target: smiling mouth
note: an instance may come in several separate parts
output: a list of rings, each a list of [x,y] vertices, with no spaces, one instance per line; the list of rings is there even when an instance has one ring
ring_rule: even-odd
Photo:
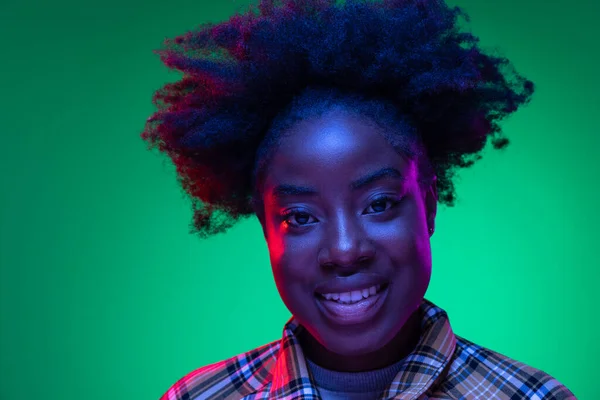
[[[316,295],[327,300],[335,302],[339,304],[355,304],[378,294],[387,287],[387,284],[378,284],[365,289],[339,293],[326,293],[322,294],[318,293]]]
[[[337,325],[354,325],[359,324],[372,323],[382,308],[389,291],[389,283],[377,285],[365,289],[339,293],[330,293],[320,294],[316,293],[317,306],[328,320]]]

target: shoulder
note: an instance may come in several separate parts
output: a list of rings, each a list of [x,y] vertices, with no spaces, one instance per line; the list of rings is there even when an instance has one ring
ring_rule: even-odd
[[[169,388],[159,400],[238,399],[255,392],[270,382],[271,378],[271,370],[276,361],[277,354],[280,347],[280,341],[275,341],[270,343],[222,361],[199,368],[185,375]]]
[[[483,347],[456,335],[457,343],[453,360],[446,378],[442,384],[455,393],[463,395],[469,393],[475,398],[494,398],[507,399],[524,398],[545,400],[576,399],[573,393],[551,375],[494,351]]]

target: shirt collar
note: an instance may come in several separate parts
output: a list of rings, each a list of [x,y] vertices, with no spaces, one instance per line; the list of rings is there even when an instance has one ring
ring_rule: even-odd
[[[451,328],[446,312],[429,301],[424,299],[419,308],[421,319],[421,336],[415,349],[404,359],[402,367],[383,395],[383,399],[413,399],[426,392],[440,377],[445,369],[450,363],[456,344],[456,338]],[[285,325],[278,356],[272,372],[272,382],[269,398],[283,400],[292,394],[314,399],[317,392],[316,387],[310,376],[306,362],[297,336],[298,330],[302,328],[293,316]]]

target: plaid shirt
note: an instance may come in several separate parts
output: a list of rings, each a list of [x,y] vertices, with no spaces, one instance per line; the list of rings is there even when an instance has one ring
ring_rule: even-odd
[[[570,391],[554,378],[541,371],[477,345],[454,334],[445,311],[425,299],[420,308],[422,333],[419,343],[413,351],[403,362],[402,368],[382,395],[381,399],[413,399],[417,400],[450,399],[534,399],[539,400],[577,399]],[[277,399],[281,400],[304,399],[322,399],[307,367],[297,336],[299,329],[303,329],[292,317],[285,326],[282,339],[237,356],[193,371],[178,381],[159,400],[211,400],[215,399],[240,400]]]

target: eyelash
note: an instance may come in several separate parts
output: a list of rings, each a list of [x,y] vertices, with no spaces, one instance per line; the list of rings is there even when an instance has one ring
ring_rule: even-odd
[[[395,197],[387,195],[380,195],[374,199],[369,206],[370,208],[373,204],[382,202],[391,203],[390,207],[383,211],[370,213],[367,214],[379,214],[383,213],[392,209],[399,204],[401,200]],[[295,227],[302,227],[310,224],[307,223],[305,224],[294,224],[290,223],[289,219],[295,215],[302,214],[310,216],[310,214],[299,209],[290,209],[289,211],[282,215],[282,219],[288,226]]]

